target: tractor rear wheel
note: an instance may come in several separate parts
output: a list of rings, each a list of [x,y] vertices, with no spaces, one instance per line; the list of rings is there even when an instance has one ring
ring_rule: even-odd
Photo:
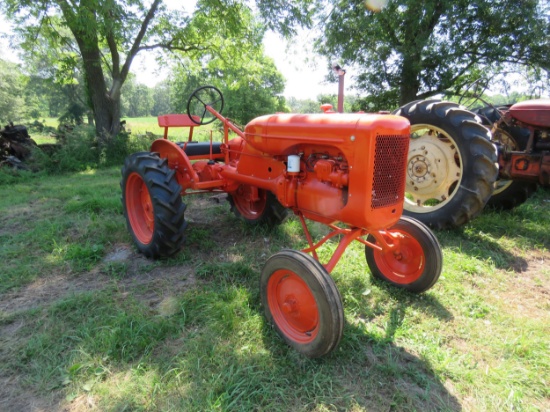
[[[404,214],[415,218],[430,226],[438,229],[458,227],[466,223],[480,213],[492,194],[493,186],[498,174],[497,155],[496,148],[490,141],[490,132],[481,125],[477,116],[454,103],[433,100],[412,102],[396,111],[395,114],[405,117],[411,122],[411,137],[408,158]]]
[[[263,224],[270,226],[275,226],[281,224],[287,216],[288,210],[281,205],[273,193],[269,191],[252,186],[246,185],[241,185],[236,192],[229,194],[228,199],[231,207],[231,211],[239,218],[245,222],[252,225]]]
[[[506,210],[515,208],[525,202],[537,189],[537,183],[527,181],[502,179],[498,178],[494,185],[494,192],[486,205],[498,210]],[[517,126],[509,126],[505,123],[501,123],[497,129],[493,133],[492,140],[498,143],[508,151],[525,151],[529,140],[530,132],[528,129]],[[490,106],[485,106],[474,111],[482,118],[483,124],[490,129],[495,123],[501,119],[502,113],[509,109],[510,105],[497,108]]]
[[[367,263],[374,277],[381,279],[401,288],[417,293],[424,292],[433,286],[439,278],[442,268],[442,251],[437,239],[430,229],[421,222],[403,215],[398,222],[386,231],[397,238],[398,246],[396,250],[388,251],[381,251],[365,245],[365,254]],[[366,238],[371,243],[377,244],[375,238],[371,234]],[[393,238],[389,236],[386,240],[390,245],[394,242]]]
[[[486,205],[498,210],[508,210],[516,207],[527,201],[532,194],[537,190],[537,183],[527,181],[499,179],[495,182],[495,188],[492,196]],[[529,132],[525,133],[525,129],[504,127],[496,129],[492,139],[507,147],[508,150],[519,151],[524,151],[527,146],[529,136]]]
[[[268,321],[287,344],[303,355],[313,358],[322,356],[327,354],[337,347],[342,336],[344,323],[344,316],[342,300],[338,290],[333,280],[322,265],[311,256],[299,251],[291,250],[282,250],[268,259],[262,271],[260,282],[261,299],[265,314]]]
[[[186,207],[181,198],[181,187],[178,183],[174,171],[168,167],[167,160],[159,157],[157,153],[141,152],[130,155],[126,158],[122,171],[122,179],[121,183],[123,208],[128,228],[138,249],[147,257],[154,258],[173,255],[179,250],[184,240],[183,233],[186,227],[184,216]]]

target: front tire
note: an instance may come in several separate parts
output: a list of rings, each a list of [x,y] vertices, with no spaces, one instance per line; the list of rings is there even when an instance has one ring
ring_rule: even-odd
[[[181,187],[178,183],[174,171],[168,167],[167,160],[159,157],[157,153],[141,152],[130,155],[126,158],[122,171],[122,179],[121,183],[123,208],[128,228],[139,251],[149,258],[155,258],[173,255],[180,249],[184,239],[183,233],[186,227],[184,216],[186,207],[181,198]]]
[[[412,102],[397,110],[395,114],[405,117],[411,122],[411,138],[408,159],[404,214],[415,218],[432,227],[439,229],[458,227],[465,224],[480,213],[492,194],[493,186],[498,174],[497,155],[496,148],[490,141],[490,132],[481,125],[477,116],[454,103],[430,100]]]
[[[299,251],[291,250],[283,250],[269,258],[262,271],[260,282],[261,299],[266,318],[286,343],[305,356],[314,358],[326,355],[337,347],[342,336],[344,323],[344,315],[341,297],[333,280],[322,265],[311,256]]]
[[[437,239],[430,229],[421,222],[409,217],[403,216],[398,222],[386,231],[398,237],[399,246],[396,250],[388,251],[381,251],[365,245],[365,255],[367,263],[374,277],[383,280],[401,288],[417,293],[424,292],[433,286],[439,278],[442,268],[442,253],[440,245]],[[371,234],[366,239],[372,243],[376,244],[375,238]],[[392,237],[388,237],[387,242],[393,243]]]

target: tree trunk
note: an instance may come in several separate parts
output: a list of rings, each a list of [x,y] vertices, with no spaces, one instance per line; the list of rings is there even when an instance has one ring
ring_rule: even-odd
[[[101,66],[99,52],[98,50],[89,50],[83,53],[84,61],[84,69],[89,89],[90,96],[94,110],[94,119],[97,136],[104,142],[109,140],[117,134],[120,130],[120,100],[119,96],[112,98],[109,94]]]
[[[416,100],[420,87],[420,82],[419,78],[421,63],[422,65],[420,56],[415,56],[415,54],[407,54],[404,56],[401,73],[399,105],[402,106],[412,101]]]

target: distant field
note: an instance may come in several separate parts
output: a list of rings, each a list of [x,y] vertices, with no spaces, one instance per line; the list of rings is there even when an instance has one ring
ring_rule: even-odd
[[[126,117],[121,119],[126,121],[126,130],[130,132],[134,136],[144,135],[151,133],[160,137],[164,135],[164,128],[159,127],[157,117],[149,116],[145,117],[130,118]],[[206,141],[210,138],[210,131],[213,130],[213,140],[220,140],[222,136],[221,131],[211,125],[205,126],[198,126],[194,129],[193,136],[193,140]],[[189,135],[189,128],[171,128],[169,131],[169,139],[175,141],[186,140]],[[31,136],[38,144],[55,143],[55,139],[50,132],[40,133],[31,130]],[[58,118],[46,118],[39,120],[47,126],[57,129],[58,125]]]

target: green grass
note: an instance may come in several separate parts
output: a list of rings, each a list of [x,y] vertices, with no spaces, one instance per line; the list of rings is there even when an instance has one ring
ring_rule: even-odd
[[[160,138],[164,135],[164,128],[159,127],[157,117],[151,116],[146,117],[132,118],[123,118],[126,122],[125,128],[136,138],[147,135],[154,135]],[[202,141],[208,141],[210,138],[210,133],[212,130],[212,137],[214,141],[221,141],[223,135],[222,130],[211,124],[203,126],[198,125],[194,128],[193,135],[193,140]],[[170,128],[168,136],[171,141],[187,141],[189,134],[189,128]],[[31,130],[30,135],[38,144],[56,143],[56,139],[52,136],[50,132],[45,132],[41,133],[35,130]],[[47,118],[42,121],[45,126],[57,129],[58,121],[56,118]]]
[[[442,277],[433,289],[422,295],[410,294],[370,278],[361,244],[352,244],[332,274],[343,298],[346,322],[343,338],[337,350],[325,358],[314,360],[303,358],[284,344],[264,320],[258,289],[259,272],[268,257],[283,248],[301,248],[305,246],[299,223],[294,218],[271,231],[242,225],[230,212],[228,205],[201,197],[186,197],[188,225],[186,243],[179,255],[153,262],[138,255],[126,230],[120,199],[118,167],[59,176],[27,175],[16,182],[0,186],[0,374],[2,407],[6,410],[28,410],[32,407],[44,410],[84,410],[92,405],[103,411],[203,411],[207,410],[324,411],[342,410],[359,411],[499,411],[503,410],[542,411],[550,409],[549,311],[550,261],[550,191],[541,189],[527,203],[510,212],[488,211],[460,230],[435,232],[443,248],[444,266]],[[320,254],[325,260],[337,245],[329,241]],[[314,233],[324,230],[315,224]]]

